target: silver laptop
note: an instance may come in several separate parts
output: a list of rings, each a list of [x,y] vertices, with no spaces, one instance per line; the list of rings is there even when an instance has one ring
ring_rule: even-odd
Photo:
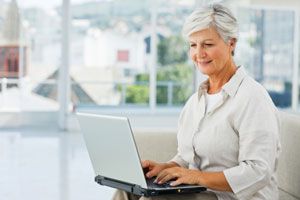
[[[85,113],[77,113],[78,120],[84,137],[85,142],[95,174],[95,181],[99,184],[123,190],[137,195],[146,196],[155,196],[165,194],[186,193],[206,191],[206,188],[196,185],[182,185],[174,187],[171,186],[167,183],[162,185],[154,184],[152,179],[146,179],[144,173],[141,162],[132,132],[128,118],[124,117],[120,117]]]

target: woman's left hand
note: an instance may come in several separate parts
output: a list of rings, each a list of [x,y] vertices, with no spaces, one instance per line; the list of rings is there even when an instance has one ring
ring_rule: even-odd
[[[172,186],[176,186],[182,184],[200,184],[201,175],[201,171],[188,169],[181,167],[173,167],[164,170],[159,173],[156,179],[156,181],[158,184],[162,184],[170,180],[175,179],[171,184]]]

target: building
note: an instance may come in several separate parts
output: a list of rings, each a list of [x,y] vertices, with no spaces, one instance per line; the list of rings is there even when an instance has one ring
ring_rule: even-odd
[[[29,51],[28,47],[26,43],[23,39],[21,35],[22,29],[20,16],[18,6],[16,0],[12,0],[9,5],[7,9],[5,18],[3,23],[3,27],[0,39],[0,78],[6,77],[7,78],[15,78],[22,77],[26,75],[27,66],[28,62],[28,55]]]

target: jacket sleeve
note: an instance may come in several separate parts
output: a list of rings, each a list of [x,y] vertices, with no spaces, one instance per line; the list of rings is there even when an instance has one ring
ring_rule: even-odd
[[[176,156],[173,157],[170,161],[170,162],[174,162],[181,166],[182,167],[188,168],[186,167],[188,167],[188,163],[184,160],[182,159],[179,153],[177,153]]]
[[[180,114],[177,126],[177,142],[178,146],[177,149],[177,153],[170,161],[170,162],[174,162],[178,164],[182,167],[188,168],[188,162],[187,162],[183,159],[181,153],[180,155],[178,140],[178,135],[179,135],[182,128],[183,128],[184,118],[187,109],[188,109],[190,102],[192,98],[191,96],[190,98],[185,105],[182,110]]]
[[[238,199],[251,199],[251,196],[270,183],[271,177],[275,171],[279,148],[279,125],[278,114],[276,109],[272,102],[266,94],[260,95],[258,94],[244,102],[245,104],[234,118],[234,125],[239,138],[239,151],[238,160],[239,164],[237,166],[224,170],[223,172],[228,182]]]

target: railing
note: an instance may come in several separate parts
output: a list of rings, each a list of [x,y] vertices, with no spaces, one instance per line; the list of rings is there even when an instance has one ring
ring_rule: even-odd
[[[158,81],[157,84],[157,104],[159,105],[170,106],[174,106],[174,102],[176,105],[176,100],[178,103],[178,99],[175,99],[175,103],[174,100],[174,92],[176,88],[182,88],[182,90],[187,90],[188,88],[190,94],[192,91],[191,84],[185,84],[177,82],[169,81]],[[133,86],[142,86],[147,88],[148,90],[149,86],[149,82],[135,82],[133,83],[120,82],[115,84],[121,86],[121,99],[120,104],[123,105],[130,105],[133,103],[131,102],[126,101],[126,97],[128,97],[128,87]],[[158,101],[162,98],[165,97],[164,100]],[[190,95],[189,93],[188,96]]]
[[[111,82],[89,81],[84,81],[76,82],[72,81],[71,88],[73,94],[72,103],[73,107],[88,106],[108,106],[106,105],[115,106],[149,106],[149,82]],[[33,94],[43,96],[46,100],[52,98],[53,102],[57,103],[57,97],[52,96],[57,93],[57,80],[35,81],[29,80],[25,78],[19,79],[0,78],[0,110],[6,108],[8,103],[12,103],[10,98],[20,98]],[[169,107],[182,105],[192,92],[192,86],[191,84],[168,81],[157,81],[157,106]],[[11,88],[15,87],[20,95],[12,96],[8,95]],[[142,99],[140,101],[135,99],[135,95],[139,96]],[[140,90],[144,94],[138,94]],[[18,101],[22,105],[22,99]],[[31,102],[23,102],[29,105]],[[16,107],[20,107],[20,105],[15,105]]]
[[[73,82],[71,83],[72,96],[70,105],[74,111],[78,107],[110,106],[115,107],[149,107],[149,82],[115,82],[87,81]],[[0,111],[23,110],[56,110],[60,108],[57,101],[57,80],[34,81],[26,79],[0,78]],[[157,106],[162,107],[168,107],[181,106],[193,92],[192,84],[167,81],[157,81]],[[284,108],[291,108],[291,93],[289,92],[282,93],[274,91],[269,91],[269,93],[277,107]],[[29,102],[32,98],[35,102]],[[31,98],[30,99],[30,95],[35,97]]]

